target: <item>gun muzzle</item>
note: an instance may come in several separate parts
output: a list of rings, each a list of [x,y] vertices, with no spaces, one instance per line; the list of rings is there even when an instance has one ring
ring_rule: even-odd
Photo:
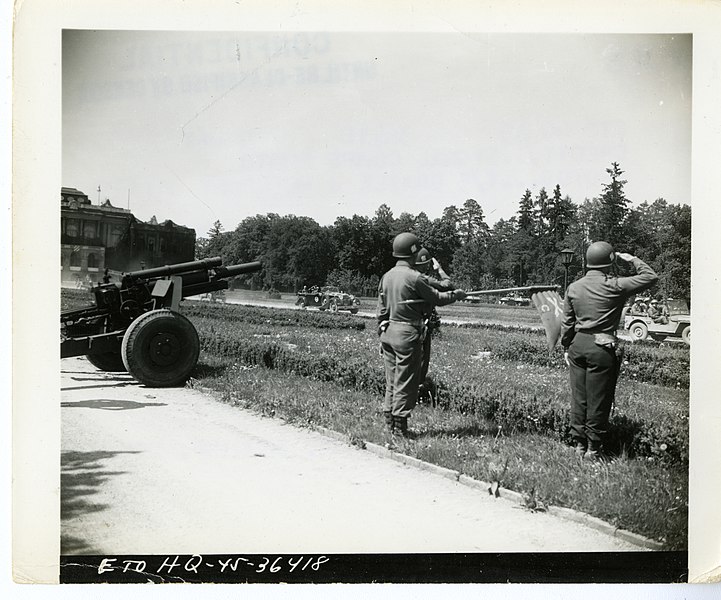
[[[223,279],[233,277],[239,275],[261,271],[262,267],[262,263],[258,261],[253,262],[245,263],[226,267],[222,266],[215,269],[215,274],[214,279]]]

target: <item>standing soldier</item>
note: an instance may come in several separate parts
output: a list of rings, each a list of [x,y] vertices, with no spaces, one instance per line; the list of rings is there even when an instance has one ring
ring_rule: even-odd
[[[446,305],[466,297],[465,291],[459,290],[440,292],[433,288],[414,266],[420,249],[418,238],[413,233],[400,233],[393,240],[393,256],[398,259],[396,265],[383,276],[379,284],[378,317],[381,348],[385,366],[386,384],[383,408],[385,420],[391,432],[408,436],[407,420],[417,401],[423,351],[423,343],[426,332],[423,309],[428,306]]]
[[[422,273],[429,285],[439,291],[445,292],[454,289],[450,279],[436,259],[431,257],[429,251],[425,248],[421,248],[416,259],[415,268]],[[431,339],[440,326],[440,319],[434,306],[427,304],[424,308],[424,320],[426,324],[426,333],[423,344],[423,354],[419,387],[419,398],[422,399],[432,393],[425,383],[429,368],[431,348]]]
[[[658,280],[658,276],[645,262],[627,253],[615,253],[608,242],[600,241],[591,244],[586,252],[587,273],[583,278],[571,284],[566,292],[561,333],[561,343],[565,351],[565,358],[570,370],[571,402],[571,432],[575,442],[576,453],[587,460],[597,460],[602,457],[603,442],[608,430],[609,416],[614,396],[619,366],[619,360],[615,351],[617,343],[616,334],[623,306],[628,297],[652,286]],[[637,274],[629,277],[618,277],[608,274],[616,257],[632,264]]]

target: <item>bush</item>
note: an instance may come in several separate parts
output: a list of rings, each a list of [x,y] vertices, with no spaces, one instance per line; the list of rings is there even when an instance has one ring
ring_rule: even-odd
[[[192,302],[186,304],[183,309],[183,313],[195,322],[199,319],[208,319],[212,321],[224,321],[232,323],[238,323],[284,327],[307,327],[315,329],[345,329],[363,331],[366,327],[366,322],[363,318],[353,316],[347,313],[313,312],[290,309],[236,305],[216,305],[200,302]]]
[[[473,340],[468,340],[469,331],[457,330],[434,345],[432,372],[439,407],[492,420],[506,431],[541,433],[563,441],[569,441],[570,408],[567,373],[560,357],[549,355],[542,339],[511,339],[504,333],[492,330],[475,332]],[[244,364],[258,365],[322,381],[333,382],[347,389],[364,390],[381,396],[385,385],[381,360],[377,355],[377,337],[373,331],[334,330],[329,324],[344,325],[344,320],[329,319],[322,329],[279,327],[275,323],[251,324],[238,321],[230,325],[227,320],[218,328],[211,319],[202,319],[198,325],[203,351],[231,358]],[[630,454],[686,464],[688,460],[688,403],[686,390],[641,382],[622,374],[609,444]],[[474,358],[472,349],[485,348],[491,356],[484,360]],[[661,360],[644,347],[645,358],[650,362]],[[655,373],[655,377],[665,381],[669,378]],[[323,320],[331,315],[313,314]],[[300,319],[308,314],[297,312]]]

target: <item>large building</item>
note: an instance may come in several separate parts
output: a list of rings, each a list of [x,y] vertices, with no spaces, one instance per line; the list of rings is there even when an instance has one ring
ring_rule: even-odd
[[[135,218],[129,209],[114,207],[108,199],[98,205],[93,205],[87,195],[77,189],[62,187],[61,192],[61,283],[65,286],[80,286],[101,281],[105,269],[118,272],[128,271],[193,260],[195,251],[195,233],[193,229],[178,225],[169,220],[159,223],[154,216],[148,223]]]

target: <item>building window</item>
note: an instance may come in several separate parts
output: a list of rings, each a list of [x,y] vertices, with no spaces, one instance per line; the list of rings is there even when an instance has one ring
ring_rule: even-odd
[[[152,253],[154,252],[155,244],[155,239],[152,237],[148,237],[147,242],[147,249]]]
[[[70,256],[70,261],[69,265],[72,271],[73,270],[78,270],[80,267],[80,252],[76,251],[73,251]]]
[[[66,234],[71,237],[76,237],[78,234],[78,223],[77,219],[68,219],[66,223]]]
[[[88,268],[96,268],[98,267],[96,254],[92,253],[89,253],[87,257],[87,264]]]
[[[84,235],[85,239],[91,240],[95,238],[97,233],[96,228],[96,223],[93,221],[88,221],[84,223]]]
[[[123,227],[116,225],[112,225],[109,236],[108,242],[108,246],[112,248],[116,247],[120,241],[122,237],[123,233]]]

